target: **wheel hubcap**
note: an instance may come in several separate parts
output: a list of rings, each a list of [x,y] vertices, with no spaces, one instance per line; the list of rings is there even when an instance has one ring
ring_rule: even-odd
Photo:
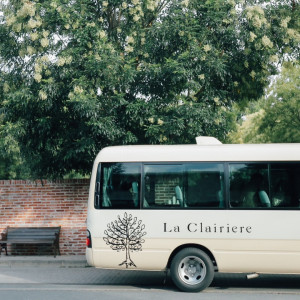
[[[195,256],[190,256],[183,259],[182,259],[178,267],[178,273],[181,280],[187,284],[192,285],[198,284],[203,281],[206,275],[206,267],[203,261],[199,258]]]

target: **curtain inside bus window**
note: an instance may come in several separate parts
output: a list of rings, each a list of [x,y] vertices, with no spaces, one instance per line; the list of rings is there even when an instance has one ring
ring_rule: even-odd
[[[188,207],[211,208],[225,208],[224,195],[224,168],[223,164],[213,163],[190,163],[186,165],[186,203]]]
[[[102,203],[102,207],[111,207],[112,205],[110,200],[108,191],[111,186],[111,175],[113,168],[113,166],[103,166],[102,184],[103,192]]]
[[[95,189],[94,202],[94,207],[97,209],[101,208],[100,207],[100,180],[101,168],[101,164],[99,164],[97,168],[96,179]]]
[[[270,168],[271,180],[271,189],[272,201],[273,207],[278,208],[299,208],[300,202],[300,163],[272,163]]]
[[[137,163],[102,163],[101,190],[101,208],[123,209],[130,209],[139,208],[140,183],[141,171],[141,164]]]
[[[230,194],[230,206],[238,208],[252,208],[267,207],[271,207],[269,187],[268,172],[268,164],[260,163],[235,163],[229,165]]]

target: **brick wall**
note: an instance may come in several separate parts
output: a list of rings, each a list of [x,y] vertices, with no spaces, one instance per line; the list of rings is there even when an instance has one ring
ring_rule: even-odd
[[[172,178],[171,176],[167,177],[161,177],[157,176],[155,190],[155,202],[158,204],[166,204],[170,201],[172,201],[172,200],[175,195],[175,187],[179,185],[180,185],[180,180],[177,176]]]
[[[4,232],[7,226],[61,226],[60,241],[60,250],[62,255],[77,255],[85,253],[86,225],[87,204],[88,196],[89,180],[83,179],[77,180],[43,181],[44,182],[36,181],[37,182],[18,180],[0,180],[0,233]],[[51,255],[51,247],[47,246],[27,245],[14,245],[9,247],[9,253],[15,255],[38,254],[47,254]]]

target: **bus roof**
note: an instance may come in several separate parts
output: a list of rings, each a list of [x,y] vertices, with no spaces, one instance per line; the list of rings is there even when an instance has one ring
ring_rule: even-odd
[[[294,144],[231,144],[209,145],[141,145],[119,146],[114,146],[105,148],[100,151],[95,161],[96,163],[103,162],[195,162],[199,161],[203,162],[208,161],[235,162],[243,161],[247,162],[254,161],[300,161],[300,143]]]

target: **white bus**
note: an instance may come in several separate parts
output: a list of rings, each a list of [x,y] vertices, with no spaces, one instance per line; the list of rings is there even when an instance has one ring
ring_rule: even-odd
[[[166,271],[170,269],[171,279],[180,290],[194,292],[202,290],[212,283],[214,272],[292,274],[300,274],[300,144],[269,144],[251,145],[203,144],[201,145],[185,145],[117,146],[105,148],[99,153],[94,163],[89,194],[87,226],[87,245],[86,256],[89,265],[101,268]]]

